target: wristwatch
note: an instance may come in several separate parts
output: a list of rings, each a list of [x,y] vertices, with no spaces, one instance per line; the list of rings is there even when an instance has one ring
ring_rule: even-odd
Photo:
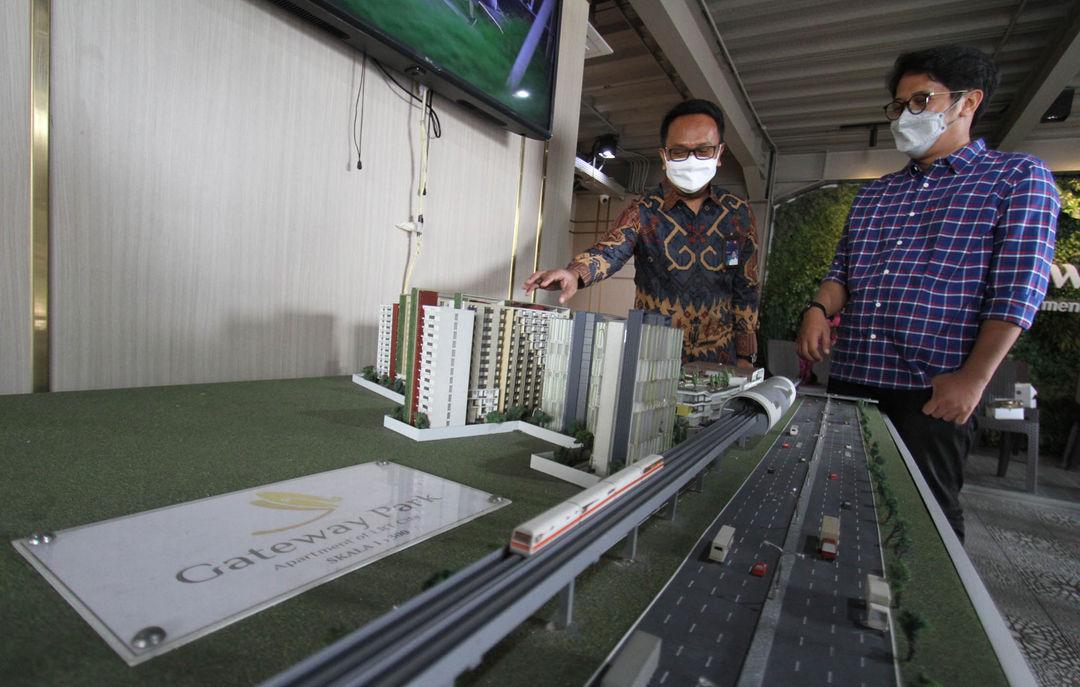
[[[756,354],[737,354],[736,357],[738,359],[746,360],[752,364],[756,364]]]
[[[803,315],[807,312],[812,308],[817,308],[821,310],[821,311],[827,320],[829,317],[826,307],[822,303],[815,301],[811,300],[811,301],[806,302],[801,314]]]

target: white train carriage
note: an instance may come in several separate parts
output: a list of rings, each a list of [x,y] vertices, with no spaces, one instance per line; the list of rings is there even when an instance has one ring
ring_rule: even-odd
[[[579,521],[582,509],[576,504],[565,501],[534,518],[518,526],[513,533],[510,545],[511,551],[526,555],[530,555],[554,539]]]
[[[604,479],[567,500],[517,527],[512,536],[510,544],[511,551],[525,555],[535,553],[586,519],[613,502],[664,466],[663,456],[654,454]]]

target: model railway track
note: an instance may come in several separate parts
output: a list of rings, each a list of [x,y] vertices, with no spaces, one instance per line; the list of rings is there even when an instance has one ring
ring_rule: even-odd
[[[760,423],[762,414],[747,404],[665,454],[665,466],[650,479],[555,542],[542,553],[526,558],[503,549],[487,556],[442,583],[265,683],[271,687],[326,685],[448,685],[462,672],[480,663],[484,653],[560,591],[572,587],[574,578],[688,485],[711,462],[719,458],[728,447]]]

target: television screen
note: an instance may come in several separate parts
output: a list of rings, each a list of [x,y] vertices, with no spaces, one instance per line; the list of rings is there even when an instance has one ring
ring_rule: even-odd
[[[508,129],[535,138],[550,138],[561,4],[561,0],[272,0],[380,61],[388,70],[401,72],[433,88],[438,93],[475,110]]]

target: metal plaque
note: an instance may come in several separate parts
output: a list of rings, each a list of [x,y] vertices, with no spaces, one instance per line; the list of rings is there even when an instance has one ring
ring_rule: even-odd
[[[388,462],[363,464],[55,532],[42,532],[11,543],[130,665],[134,665],[374,561],[510,503],[505,499],[429,474]]]

